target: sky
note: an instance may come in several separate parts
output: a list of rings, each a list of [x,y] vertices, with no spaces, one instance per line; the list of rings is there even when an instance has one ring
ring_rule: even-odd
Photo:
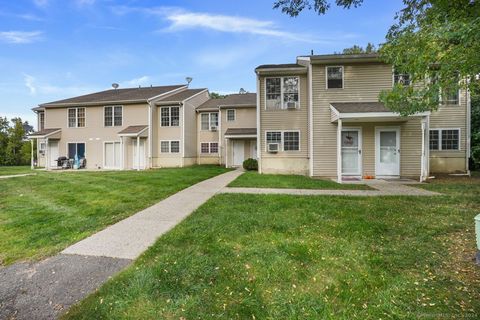
[[[109,0],[0,0],[0,116],[12,117],[17,116],[34,124],[35,115],[30,109],[38,104],[112,88],[111,83],[120,83],[120,88],[156,85],[185,84],[185,77],[193,77],[191,88],[206,88],[219,93],[236,93],[242,88],[254,93],[256,88],[254,68],[260,64],[291,63],[300,55],[333,53],[356,44],[364,46],[369,42],[376,44],[384,42],[386,32],[402,6],[402,0],[368,0],[359,8],[347,10],[334,6],[322,17],[312,12],[305,12],[294,19],[273,8],[274,0],[202,0],[166,1],[132,0],[119,1]]]

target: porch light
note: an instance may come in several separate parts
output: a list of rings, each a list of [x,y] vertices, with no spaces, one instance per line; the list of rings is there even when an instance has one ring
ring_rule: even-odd
[[[476,262],[479,266],[480,264],[480,214],[479,214],[474,218],[475,220],[475,225],[476,241],[477,245]]]

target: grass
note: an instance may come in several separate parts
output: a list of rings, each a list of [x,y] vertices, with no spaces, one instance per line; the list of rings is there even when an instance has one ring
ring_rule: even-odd
[[[36,171],[31,170],[30,166],[0,166],[0,176],[8,175],[23,174],[28,173],[32,173]]]
[[[222,194],[213,198],[162,238],[129,268],[108,282],[98,291],[70,310],[64,318],[71,319],[275,319],[396,319],[478,318],[480,314],[480,268],[472,263],[475,250],[473,218],[480,210],[480,179],[454,179],[449,181],[437,180],[424,188],[445,193],[440,197],[350,197]]]
[[[248,171],[229,184],[229,187],[241,187],[264,188],[283,188],[306,189],[331,189],[354,190],[371,190],[371,188],[363,184],[340,184],[331,180],[313,179],[309,177],[300,175],[285,175],[263,174],[259,174],[258,172]]]
[[[0,180],[0,265],[7,265],[20,260],[37,260],[56,253],[68,246],[98,231],[191,185],[224,172],[227,170],[217,166],[195,166],[190,168],[162,169],[140,172],[132,171],[114,172],[39,172],[33,176]]]

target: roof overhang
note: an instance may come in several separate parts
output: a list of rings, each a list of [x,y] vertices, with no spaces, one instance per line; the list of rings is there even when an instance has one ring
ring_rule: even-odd
[[[301,74],[307,74],[308,72],[308,68],[306,67],[296,67],[294,68],[264,68],[256,69],[255,72],[259,75],[287,75],[296,74],[294,75]]]
[[[403,116],[396,112],[352,112],[344,113],[340,112],[334,107],[330,104],[331,114],[331,122],[336,123],[340,118],[342,121],[355,122],[367,122],[390,121],[396,122],[401,121],[406,121],[410,118],[415,117],[421,117],[430,115],[430,112],[421,112],[417,113],[407,116]]]
[[[241,135],[243,134],[234,135],[236,134],[233,134],[229,135],[225,135],[224,137],[228,139],[242,139],[253,138],[257,138],[257,135],[255,134],[247,134]]]
[[[248,104],[237,104],[235,105],[219,105],[219,108],[222,109],[240,108],[245,108],[249,107],[254,108],[256,107],[256,105]]]
[[[129,132],[128,128],[134,127],[136,126],[130,126],[132,127],[127,127],[127,128],[123,130],[118,133],[118,136],[123,137],[147,137],[148,135],[148,126],[143,127],[145,128],[140,128],[137,130],[133,132]],[[127,132],[124,132],[125,131]]]
[[[56,139],[60,139],[61,135],[61,129],[46,129],[41,131],[35,132],[27,136],[28,139],[43,139],[47,138]]]
[[[310,62],[313,64],[332,64],[353,63],[369,63],[378,62],[376,63],[382,62],[380,59],[378,54],[332,54],[330,55],[316,55],[310,56]]]
[[[40,107],[45,108],[52,108],[73,107],[94,106],[116,105],[126,104],[147,103],[147,99],[144,99],[140,100],[129,100],[107,101],[88,102],[80,103],[72,103],[50,104],[43,104],[39,105]]]

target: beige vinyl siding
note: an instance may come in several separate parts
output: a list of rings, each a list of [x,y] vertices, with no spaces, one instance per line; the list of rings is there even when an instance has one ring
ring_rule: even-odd
[[[178,167],[182,166],[182,154],[181,150],[182,142],[182,125],[184,120],[182,111],[183,107],[178,105],[172,105],[170,106],[159,106],[155,107],[157,110],[157,114],[153,124],[153,126],[157,128],[157,136],[153,143],[155,146],[156,152],[152,154],[153,167]],[[179,107],[179,126],[173,127],[161,127],[161,107]],[[180,142],[180,153],[161,153],[161,141],[165,140],[172,140]]]
[[[341,102],[378,101],[378,96],[381,90],[392,88],[392,68],[386,64],[378,63],[369,63],[367,64],[344,64],[344,89],[326,89],[325,65],[312,65],[313,109],[313,176],[319,176],[332,177],[336,175],[337,169],[337,145],[336,141],[337,125],[331,122],[330,102]]]
[[[81,128],[68,128],[67,119],[67,108],[46,108],[45,128],[61,128],[61,138],[59,142],[59,156],[66,156],[67,152],[67,142],[81,142],[85,143],[86,151],[87,168],[92,169],[103,168],[104,141],[119,141],[122,139],[118,136],[118,132],[129,126],[136,125],[148,125],[148,104],[141,104],[123,105],[123,121],[122,126],[108,127],[104,126],[104,105],[85,107],[86,126]],[[125,138],[126,142],[130,138]]]
[[[260,135],[260,145],[258,146],[261,154],[261,165],[263,173],[272,172],[308,174],[308,88],[307,75],[304,74],[300,75],[294,74],[284,74],[283,76],[300,76],[299,98],[300,104],[299,108],[294,110],[265,110],[265,79],[269,77],[263,75],[259,77],[260,85],[260,130],[256,133]],[[300,150],[284,152],[283,151],[273,154],[266,152],[265,131],[283,131],[285,130],[298,130],[300,133]]]
[[[184,157],[190,160],[185,163],[185,165],[189,165],[196,162],[197,154],[197,123],[196,119],[197,115],[195,109],[198,106],[202,104],[209,99],[208,91],[205,91],[192,98],[185,101],[184,106],[185,110],[184,135],[184,148],[185,152]]]
[[[466,137],[467,133],[466,130],[467,104],[465,91],[461,91],[459,95],[460,102],[459,105],[448,105],[442,106],[436,111],[432,112],[430,119],[430,129],[456,129],[460,129],[460,150],[456,151],[452,150],[438,151],[430,150],[430,164],[432,173],[443,172],[447,173],[460,171],[463,172],[466,170],[466,154],[467,148]]]
[[[197,164],[220,164],[220,153],[208,154],[201,153],[201,143],[214,142],[219,143],[219,130],[215,131],[203,130],[201,128],[201,117],[202,113],[207,113],[218,112],[220,111],[209,111],[207,112],[201,112],[197,113],[197,141],[196,148],[198,157]],[[220,114],[219,116],[219,128],[220,126]],[[219,145],[219,153],[220,151],[220,143]]]
[[[225,134],[226,130],[230,128],[256,128],[256,108],[252,107],[238,107],[236,108],[222,108],[221,113],[220,122],[221,120],[221,140],[220,138],[221,146],[221,164],[225,164],[226,155]],[[235,121],[227,121],[227,110],[235,109]],[[231,157],[231,155],[228,156]]]

